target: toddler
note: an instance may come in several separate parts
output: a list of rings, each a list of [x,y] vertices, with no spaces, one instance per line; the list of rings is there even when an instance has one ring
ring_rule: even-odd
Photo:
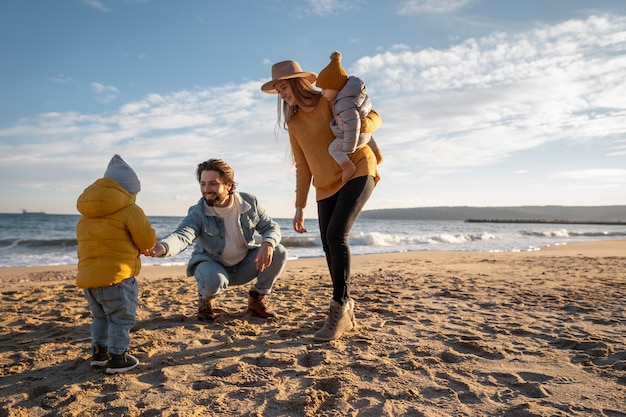
[[[316,81],[316,86],[322,89],[322,95],[328,100],[333,102],[333,114],[334,118],[330,126],[335,138],[329,147],[329,153],[342,168],[342,181],[346,182],[351,179],[357,168],[347,155],[368,144],[376,155],[377,163],[381,163],[383,159],[382,154],[371,134],[361,132],[361,121],[372,109],[371,102],[368,96],[365,83],[357,77],[348,75],[341,65],[341,52],[334,51],[330,57],[330,62],[319,74]]]
[[[81,215],[76,227],[78,247],[78,267],[76,279],[77,286],[83,289],[91,311],[92,321],[90,328],[92,339],[92,367],[105,367],[105,373],[114,374],[128,371],[136,367],[140,361],[126,352],[130,342],[130,331],[135,323],[138,300],[138,285],[136,277],[141,269],[140,252],[156,245],[156,234],[142,209],[135,202],[141,184],[134,171],[117,153],[112,158],[103,176],[86,188],[77,200],[77,208]]]

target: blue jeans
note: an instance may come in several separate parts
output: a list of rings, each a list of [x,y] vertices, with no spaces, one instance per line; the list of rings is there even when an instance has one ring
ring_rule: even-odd
[[[257,278],[257,282],[252,288],[261,294],[270,294],[274,283],[283,270],[287,260],[287,252],[283,245],[278,244],[274,249],[273,257],[271,265],[261,272],[256,269],[256,263],[254,260],[260,248],[251,249],[243,260],[237,264],[232,266],[225,266],[218,262],[210,261],[203,261],[197,265],[194,274],[197,284],[198,292],[200,299],[205,299],[212,298],[226,291],[229,285],[243,285]]]
[[[138,300],[138,283],[134,276],[112,286],[99,288],[83,289],[90,307],[92,318],[91,328],[92,345],[106,346],[111,354],[122,355],[130,344],[130,337],[129,333],[135,323]]]

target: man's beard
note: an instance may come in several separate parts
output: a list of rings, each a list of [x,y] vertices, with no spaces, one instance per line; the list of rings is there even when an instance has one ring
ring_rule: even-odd
[[[227,194],[223,196],[219,195],[215,195],[215,197],[211,198],[205,197],[205,201],[207,205],[212,207],[217,205],[219,206],[226,202],[229,196],[228,194]]]

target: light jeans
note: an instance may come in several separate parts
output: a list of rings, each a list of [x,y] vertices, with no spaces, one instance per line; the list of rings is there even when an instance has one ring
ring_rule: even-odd
[[[134,276],[112,286],[99,288],[83,289],[90,307],[92,318],[92,322],[90,327],[92,339],[92,345],[104,346],[108,347],[108,353],[122,355],[130,344],[130,337],[129,333],[135,323],[138,300],[138,283]]]
[[[261,294],[270,294],[274,283],[283,270],[287,260],[287,252],[283,245],[278,244],[274,249],[273,257],[271,265],[261,272],[256,269],[256,263],[254,260],[260,248],[251,249],[243,260],[234,266],[225,266],[218,262],[210,261],[204,261],[199,263],[196,268],[194,275],[197,283],[199,298],[206,299],[212,298],[226,291],[229,285],[243,285],[257,278],[257,282],[252,288]]]

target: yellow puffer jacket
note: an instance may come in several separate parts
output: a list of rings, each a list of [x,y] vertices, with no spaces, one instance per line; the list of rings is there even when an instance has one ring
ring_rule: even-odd
[[[77,223],[76,230],[78,245],[78,269],[76,278],[77,286],[81,288],[98,288],[114,285],[128,278],[138,275],[141,269],[140,250],[152,248],[156,243],[156,234],[149,221],[141,208],[135,204],[135,199],[116,182],[108,178],[101,178],[85,189],[77,201],[77,208],[82,216]]]

